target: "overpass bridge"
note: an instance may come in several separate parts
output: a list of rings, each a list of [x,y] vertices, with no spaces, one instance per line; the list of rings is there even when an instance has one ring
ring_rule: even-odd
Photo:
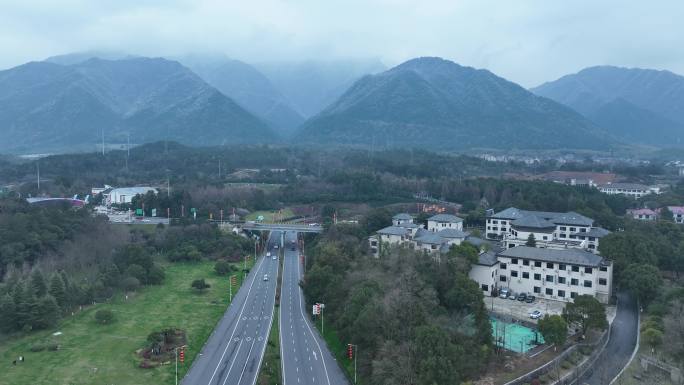
[[[323,227],[319,225],[314,226],[306,224],[298,224],[276,223],[253,223],[247,222],[237,226],[240,227],[244,230],[257,231],[292,231],[304,233],[323,233]]]

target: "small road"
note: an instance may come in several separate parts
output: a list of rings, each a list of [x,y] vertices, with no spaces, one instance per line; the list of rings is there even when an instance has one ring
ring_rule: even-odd
[[[271,327],[275,298],[278,268],[278,260],[262,256],[255,265],[210,337],[181,383],[187,385],[255,385]],[[280,240],[280,234],[274,231],[268,240],[267,249],[272,252]],[[268,275],[268,280],[264,280],[264,275]]]
[[[628,294],[621,291],[618,295],[618,306],[616,316],[612,324],[610,340],[605,349],[591,369],[588,370],[577,384],[600,385],[608,385],[611,381],[622,369],[628,362],[632,354],[636,344],[638,329],[638,310],[636,301]]]
[[[297,233],[290,231],[285,233],[284,245],[283,277],[280,300],[280,339],[283,375],[283,385],[348,385],[348,381],[316,329],[311,323],[309,315],[311,308],[307,308],[302,290],[299,285],[303,267],[300,260],[297,242]]]

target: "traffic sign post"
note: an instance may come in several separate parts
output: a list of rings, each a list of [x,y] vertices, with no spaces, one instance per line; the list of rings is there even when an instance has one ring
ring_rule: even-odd
[[[357,382],[357,361],[358,349],[358,345],[352,344],[348,344],[347,353],[349,359],[354,359],[354,384],[358,383]]]
[[[188,346],[186,345],[182,345],[184,346],[176,347],[174,348],[175,356],[175,384],[178,385],[178,365],[179,355],[178,350],[181,349],[180,354],[180,359],[181,363],[183,363],[185,354],[184,353],[184,349]]]

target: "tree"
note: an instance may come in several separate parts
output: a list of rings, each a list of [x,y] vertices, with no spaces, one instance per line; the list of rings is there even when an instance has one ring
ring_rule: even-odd
[[[136,291],[140,286],[140,282],[137,278],[130,276],[128,276],[121,281],[121,287],[122,287],[124,291]]]
[[[649,264],[632,264],[627,267],[624,277],[624,283],[629,290],[637,297],[640,302],[646,305],[656,298],[661,290],[662,284],[662,279],[658,268]]]
[[[672,211],[669,210],[667,206],[662,208],[659,215],[661,220],[665,221],[672,222],[674,221],[674,217]]]
[[[98,310],[95,314],[95,319],[97,323],[102,324],[108,324],[112,322],[114,318],[114,315],[112,311],[108,309],[100,309],[102,310]]]
[[[7,294],[0,297],[0,331],[10,332],[16,328],[16,319],[14,302],[10,296]]]
[[[147,273],[145,269],[141,266],[137,264],[130,264],[126,270],[126,274],[129,276],[137,279],[139,283],[141,282],[145,282],[147,277]]]
[[[44,329],[56,325],[60,318],[60,309],[54,297],[48,294],[37,300],[35,307],[32,326],[33,329]]]
[[[54,297],[61,309],[66,309],[67,305],[67,297],[64,283],[62,278],[60,274],[53,274],[50,280],[49,293],[51,295]]]
[[[580,295],[575,298],[574,302],[568,303],[563,311],[563,316],[568,324],[576,323],[580,325],[583,335],[591,328],[601,329],[602,330],[606,328],[608,324],[605,312],[605,307],[594,297],[590,295]]]
[[[197,279],[192,282],[191,286],[196,289],[201,293],[205,290],[211,286],[207,283],[206,283],[204,279]]]
[[[32,289],[35,296],[40,297],[44,296],[47,292],[47,286],[46,281],[42,273],[39,269],[34,269],[31,274],[30,279],[30,285]]]
[[[526,242],[525,245],[529,247],[536,247],[536,241],[535,237],[533,233],[530,233]]]
[[[560,315],[553,315],[549,316],[547,313],[538,323],[539,330],[546,342],[554,344],[554,352],[559,346],[561,347],[565,344],[567,337],[567,323]]]
[[[362,219],[361,224],[365,230],[367,234],[371,234],[378,230],[391,225],[392,223],[392,216],[388,210],[383,208],[375,209],[368,212],[368,214]]]
[[[164,270],[156,264],[154,264],[150,269],[148,272],[147,277],[147,284],[154,285],[160,284],[164,281],[165,275]]]
[[[652,328],[647,328],[642,334],[644,338],[648,345],[650,345],[653,350],[658,346],[662,344],[663,338],[663,333],[659,330]]]
[[[223,260],[218,260],[220,261],[217,261],[214,267],[215,272],[219,275],[226,275],[233,271],[234,270],[234,266],[228,262]]]

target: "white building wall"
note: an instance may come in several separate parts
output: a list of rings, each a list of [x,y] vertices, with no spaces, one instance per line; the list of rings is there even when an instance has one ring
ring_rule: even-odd
[[[497,270],[497,264],[490,266],[486,266],[474,264],[471,268],[469,275],[470,279],[474,280],[478,285],[482,291],[484,295],[491,296],[493,287],[497,287],[497,281],[496,279],[498,275]]]
[[[596,297],[603,303],[608,303],[611,287],[612,267],[605,272],[601,272],[599,268],[592,268],[590,273],[585,266],[566,264],[564,270],[560,268],[560,264],[543,262],[520,258],[516,260],[512,258],[499,256],[499,266],[496,280],[499,287],[508,287],[517,294],[522,293],[531,294],[541,298],[570,302],[574,296],[588,294]],[[607,280],[599,283],[599,277]],[[574,265],[578,271],[573,271]]]
[[[462,222],[440,222],[428,220],[427,224],[427,228],[429,231],[436,232],[446,229],[453,229],[461,231],[463,230],[463,226]]]

